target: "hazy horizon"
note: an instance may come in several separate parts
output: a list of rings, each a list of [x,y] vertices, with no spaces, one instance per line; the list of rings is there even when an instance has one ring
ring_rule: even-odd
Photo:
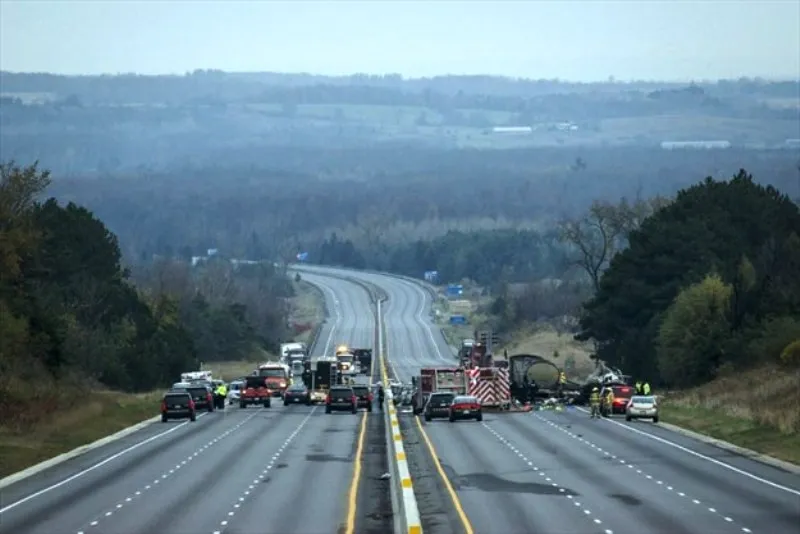
[[[231,72],[282,72],[340,76],[354,74],[400,74],[405,78],[453,75],[484,75],[534,79],[557,79],[570,82],[629,81],[690,82],[748,77],[770,80],[800,80],[800,3],[794,2],[567,2],[370,2],[115,2],[3,0],[0,4],[0,69],[6,71],[82,75],[112,74],[181,75],[201,68]]]

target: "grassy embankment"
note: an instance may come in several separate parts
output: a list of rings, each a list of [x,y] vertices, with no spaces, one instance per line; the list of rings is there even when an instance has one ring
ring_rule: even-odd
[[[770,367],[720,378],[698,388],[664,395],[661,406],[661,420],[693,431],[796,464],[800,464],[800,392],[800,372]],[[550,327],[538,327],[516,332],[508,346],[499,348],[499,354],[504,347],[511,354],[535,354],[552,360],[561,368],[570,357],[575,363],[570,378],[580,380],[595,367],[590,359],[591,347],[574,341],[570,334],[559,334]],[[442,327],[449,342],[457,347],[462,338],[472,337],[473,326],[452,326],[446,323],[450,313],[464,313],[474,325],[487,318],[475,313],[479,300],[473,297],[469,301],[448,310],[448,304],[442,298],[436,305],[439,315],[436,322]],[[556,350],[559,358],[551,357]]]
[[[107,436],[157,415],[161,391],[139,394],[133,394],[99,390],[89,390],[77,395],[71,388],[64,388],[61,398],[51,406],[41,408],[40,413],[21,414],[12,420],[5,418],[0,423],[0,478],[40,462]],[[321,295],[305,282],[296,283],[297,295],[292,301],[293,310],[292,321],[296,324],[311,324],[312,327],[297,337],[306,342],[322,316]],[[253,367],[253,362],[223,362],[208,366],[219,375],[228,379],[250,373]],[[253,356],[254,361],[268,360],[270,355],[262,352]]]
[[[661,405],[661,420],[774,457],[800,465],[800,370],[791,371],[772,367],[765,367],[737,375],[721,377],[706,385],[688,391],[668,393]]]

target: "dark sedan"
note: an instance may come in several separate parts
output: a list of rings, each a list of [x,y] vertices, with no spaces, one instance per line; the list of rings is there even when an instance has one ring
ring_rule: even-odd
[[[291,404],[301,404],[310,405],[311,403],[310,393],[307,387],[301,383],[294,384],[287,388],[284,395],[284,406],[287,406]]]
[[[424,409],[424,417],[425,421],[430,421],[435,418],[445,418],[450,415],[449,408],[455,397],[454,393],[432,393],[429,397]]]

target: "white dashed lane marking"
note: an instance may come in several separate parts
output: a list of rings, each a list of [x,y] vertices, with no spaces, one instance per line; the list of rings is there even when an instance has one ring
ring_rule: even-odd
[[[572,495],[566,493],[564,488],[559,487],[558,483],[554,482],[548,474],[535,465],[512,443],[485,423],[480,423],[503,444],[519,457],[522,461],[526,463],[530,469],[538,474],[538,476],[543,477],[545,482],[551,483],[552,487],[558,488],[560,493],[565,494],[565,497],[571,501],[575,507],[582,511],[584,516],[592,520],[594,525],[603,525],[602,520],[593,516],[593,512],[589,509]],[[602,532],[605,534],[613,534],[613,530],[607,529]]]
[[[124,506],[130,503],[136,498],[141,496],[146,492],[156,487],[163,481],[167,479],[172,475],[208,449],[228,436],[240,428],[251,419],[260,413],[262,409],[259,409],[236,425],[200,447],[186,458],[166,472],[155,478],[152,482],[137,490],[132,494],[124,498],[122,502],[116,504],[113,509],[101,514],[101,518],[95,519],[89,523],[89,527],[96,527],[100,522],[102,518],[107,518],[113,516],[114,512],[124,508]],[[78,531],[77,534],[85,534],[85,531]]]
[[[619,464],[627,466],[630,470],[664,488],[666,491],[671,492],[681,498],[689,499],[694,505],[706,507],[707,511],[718,516],[728,523],[735,523],[734,519],[718,511],[716,508],[705,505],[700,500],[688,497],[685,493],[677,490],[671,485],[662,480],[655,478],[635,465],[600,447],[590,441],[562,426],[538,414],[533,414],[533,416],[551,426],[566,434],[572,438],[595,450],[603,455],[619,462]],[[749,528],[740,527],[742,532],[749,534],[752,532]]]
[[[307,423],[318,408],[316,405],[309,414],[303,419],[299,425],[286,439],[279,449],[271,458],[261,473],[249,483],[246,489],[232,506],[233,509],[226,514],[229,519],[234,516],[236,512],[256,488],[256,485],[263,482],[275,465],[277,461],[293,440]],[[220,529],[214,530],[212,534],[221,534],[230,521],[227,519],[219,522]]]

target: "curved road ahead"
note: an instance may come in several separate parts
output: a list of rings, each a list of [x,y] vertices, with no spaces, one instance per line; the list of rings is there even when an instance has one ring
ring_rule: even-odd
[[[472,532],[482,534],[541,533],[664,534],[732,534],[800,532],[800,477],[685,437],[648,423],[627,423],[623,421],[589,420],[586,414],[577,410],[557,413],[486,414],[482,423],[437,421],[422,424],[408,413],[400,420],[425,533]],[[455,365],[455,357],[430,320],[430,296],[415,283],[383,275],[331,269],[319,269],[364,280],[383,288],[390,298],[385,306],[388,357],[397,377],[404,381],[421,366]],[[452,500],[425,443],[427,435],[458,499]],[[466,522],[459,516],[458,507],[463,509]]]
[[[323,407],[285,406],[275,401],[270,409],[229,407],[223,412],[205,413],[194,423],[179,421],[152,424],[135,433],[0,490],[0,531],[18,534],[73,534],[77,533],[138,534],[286,533],[323,534],[345,531],[350,488],[360,425],[365,413],[325,415]],[[330,316],[321,334],[314,354],[331,353],[336,342],[372,348],[374,338],[374,318],[369,298],[365,290],[347,281],[309,276],[305,279],[320,286],[326,295]]]

